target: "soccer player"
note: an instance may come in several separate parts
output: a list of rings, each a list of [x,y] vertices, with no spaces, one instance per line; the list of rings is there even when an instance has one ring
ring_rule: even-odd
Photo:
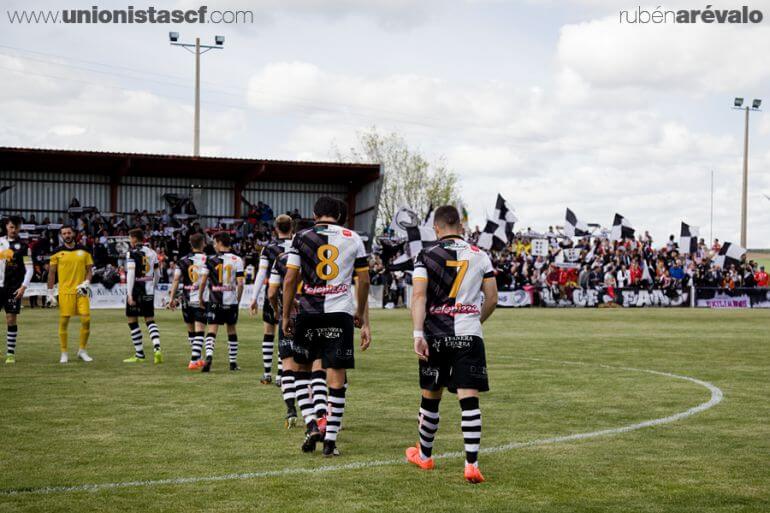
[[[435,211],[434,228],[439,240],[435,246],[423,249],[416,259],[413,280],[412,308],[414,349],[419,359],[419,373],[422,396],[419,414],[419,444],[406,450],[407,460],[425,470],[433,469],[432,448],[439,421],[439,405],[444,387],[457,394],[462,412],[461,426],[466,457],[464,476],[469,483],[480,483],[485,480],[478,467],[478,456],[481,434],[481,413],[479,405],[479,392],[489,391],[485,353],[481,325],[495,310],[497,302],[497,288],[492,264],[487,254],[462,239],[462,219],[454,206],[442,206]]]
[[[61,353],[60,363],[68,363],[68,328],[70,317],[78,315],[81,322],[79,342],[78,358],[85,362],[91,362],[92,358],[88,354],[86,349],[90,332],[90,304],[89,300],[90,286],[93,270],[93,260],[91,254],[82,246],[76,244],[76,234],[73,228],[69,226],[63,226],[60,230],[60,235],[63,241],[63,246],[55,250],[50,259],[50,265],[48,281],[48,295],[50,304],[56,304],[53,289],[58,274],[58,301],[60,314],[59,327],[59,333]]]
[[[297,422],[295,377],[296,365],[294,361],[294,355],[295,351],[293,339],[283,332],[282,326],[279,325],[278,335],[279,357],[282,363],[283,374],[280,384],[283,397],[287,410],[285,425],[287,429],[294,427]],[[288,253],[282,253],[276,259],[270,274],[267,297],[274,312],[280,317],[282,310],[281,286],[286,274]],[[309,393],[308,383],[304,382],[304,388],[300,392],[305,398],[302,405],[303,416],[312,414],[313,410],[310,401],[306,397]],[[291,319],[296,317],[296,308],[292,307]]]
[[[147,246],[143,245],[144,239],[143,229],[137,228],[129,231],[129,240],[130,248],[126,255],[126,264],[127,278],[126,315],[131,338],[135,352],[135,356],[122,360],[126,363],[141,363],[145,361],[142,332],[138,322],[140,316],[144,318],[153,345],[154,363],[161,364],[163,360],[161,351],[159,330],[154,318],[154,292],[159,276],[159,261],[156,252]]]
[[[225,232],[220,232],[214,235],[214,247],[217,255],[207,258],[206,263],[209,272],[201,278],[201,287],[198,294],[203,294],[204,287],[208,284],[209,295],[208,328],[205,341],[205,360],[201,372],[209,372],[212,364],[216,337],[219,326],[226,325],[229,349],[229,364],[231,372],[240,370],[237,364],[238,340],[236,327],[240,300],[242,295],[244,282],[244,264],[242,259],[231,252],[231,242],[230,235]]]
[[[174,276],[170,292],[169,308],[174,311],[178,305],[177,292],[181,281],[182,287],[182,315],[188,331],[188,340],[191,350],[191,359],[188,365],[188,370],[198,370],[205,364],[201,355],[203,348],[207,320],[205,298],[200,295],[201,279],[209,273],[205,263],[207,258],[203,251],[206,242],[204,234],[196,233],[190,236],[190,244],[192,253],[180,259],[177,269],[175,269]]]
[[[19,239],[18,234],[22,219],[16,216],[10,216],[5,223],[6,235],[0,238],[0,308],[5,309],[7,325],[6,346],[6,364],[15,364],[15,353],[18,333],[17,316],[20,312],[22,298],[31,280],[33,272],[31,253],[27,245]]]
[[[275,220],[275,229],[278,239],[270,242],[263,250],[260,256],[258,271],[255,281],[250,311],[256,314],[258,298],[263,286],[268,280],[271,270],[278,255],[286,252],[289,248],[292,240],[293,220],[289,215],[279,215]],[[263,375],[259,383],[266,384],[272,383],[272,367],[275,333],[278,320],[268,299],[266,293],[262,307],[264,327],[264,332],[262,345],[263,363]],[[280,381],[282,372],[280,357],[276,384],[280,386]]]
[[[294,339],[295,345],[302,351],[306,351],[307,356],[296,353],[295,358],[299,370],[308,370],[314,359],[321,358],[326,372],[329,395],[329,407],[322,454],[327,457],[339,455],[336,442],[345,407],[345,370],[354,368],[354,326],[361,328],[361,349],[366,350],[371,342],[367,305],[369,282],[367,254],[359,234],[336,224],[341,216],[339,201],[329,197],[320,197],[314,207],[315,226],[297,233],[291,245],[283,287],[282,330]],[[300,278],[303,287],[299,298],[299,312],[295,322],[291,323],[291,312]],[[309,431],[303,450],[312,442],[312,449],[321,437],[320,430]],[[353,299],[352,285],[354,274],[358,279],[355,306]]]

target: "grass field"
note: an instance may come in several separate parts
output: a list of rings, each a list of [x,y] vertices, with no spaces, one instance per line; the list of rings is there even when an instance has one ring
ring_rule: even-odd
[[[649,369],[694,377],[714,384],[724,392],[724,400],[710,409],[672,423],[588,439],[521,447],[480,456],[488,482],[474,487],[463,482],[461,450],[459,408],[453,396],[446,395],[435,451],[448,454],[432,472],[421,472],[400,462],[405,447],[416,442],[417,377],[406,310],[373,313],[374,345],[370,351],[357,354],[339,446],[343,454],[332,461],[299,452],[303,431],[283,429],[283,405],[276,387],[258,384],[261,322],[242,316],[240,374],[227,371],[226,345],[220,337],[214,371],[208,375],[187,372],[187,339],[178,315],[165,312],[159,316],[166,364],[133,366],[120,363],[132,350],[121,312],[94,311],[91,353],[95,362],[59,365],[54,312],[27,309],[22,313],[16,365],[0,367],[2,407],[0,459],[0,512],[44,512],[135,511],[140,512],[340,511],[705,512],[770,511],[770,346],[767,311],[651,310],[540,310],[498,311],[485,327],[492,391],[481,398],[484,421],[482,446],[486,448],[624,426],[681,412],[709,400],[710,390],[691,382],[625,368]],[[170,479],[118,488],[43,493],[39,488]],[[174,479],[244,474],[226,479],[183,483]]]

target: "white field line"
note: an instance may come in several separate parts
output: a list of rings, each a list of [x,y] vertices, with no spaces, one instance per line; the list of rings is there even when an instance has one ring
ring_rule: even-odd
[[[308,468],[289,468],[212,476],[184,477],[62,486],[17,488],[0,490],[0,496],[7,496],[31,494],[38,495],[78,492],[94,492],[125,488],[204,483],[226,481],[324,473],[396,465],[406,463],[403,457],[394,459],[365,461]],[[604,365],[597,365],[602,368],[645,373],[691,382],[710,390],[711,396],[709,400],[684,411],[667,416],[619,427],[521,442],[514,442],[486,448],[481,448],[480,452],[486,454],[498,453],[522,448],[576,441],[605,436],[625,433],[649,427],[675,422],[708,410],[722,401],[723,393],[719,388],[708,382],[686,376],[652,370]],[[596,365],[591,363],[568,361],[560,361],[536,358],[518,358],[523,360],[539,361],[570,365]],[[438,459],[459,458],[464,457],[464,452],[456,451],[433,456]]]

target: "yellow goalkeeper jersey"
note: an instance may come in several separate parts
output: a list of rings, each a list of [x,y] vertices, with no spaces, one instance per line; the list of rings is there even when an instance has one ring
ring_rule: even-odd
[[[93,265],[93,260],[91,254],[83,247],[77,244],[72,248],[68,248],[64,246],[57,249],[51,257],[50,262],[51,267],[57,266],[58,283],[59,285],[58,294],[77,294],[76,287],[85,280],[87,275],[87,267]]]

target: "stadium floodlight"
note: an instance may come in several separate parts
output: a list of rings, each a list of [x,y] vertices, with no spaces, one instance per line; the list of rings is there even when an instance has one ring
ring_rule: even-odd
[[[215,45],[204,45],[200,43],[200,37],[197,36],[194,43],[189,43],[179,42],[179,32],[169,32],[170,45],[181,47],[195,55],[195,97],[194,120],[193,153],[195,157],[199,156],[200,142],[200,55],[210,50],[215,49],[223,49],[224,40],[224,36],[215,36]]]
[[[759,110],[762,104],[762,100],[760,99],[754,99],[752,108],[755,110]]]
[[[737,108],[741,108],[744,102],[744,99],[739,97],[736,97],[735,99],[734,106]]]

